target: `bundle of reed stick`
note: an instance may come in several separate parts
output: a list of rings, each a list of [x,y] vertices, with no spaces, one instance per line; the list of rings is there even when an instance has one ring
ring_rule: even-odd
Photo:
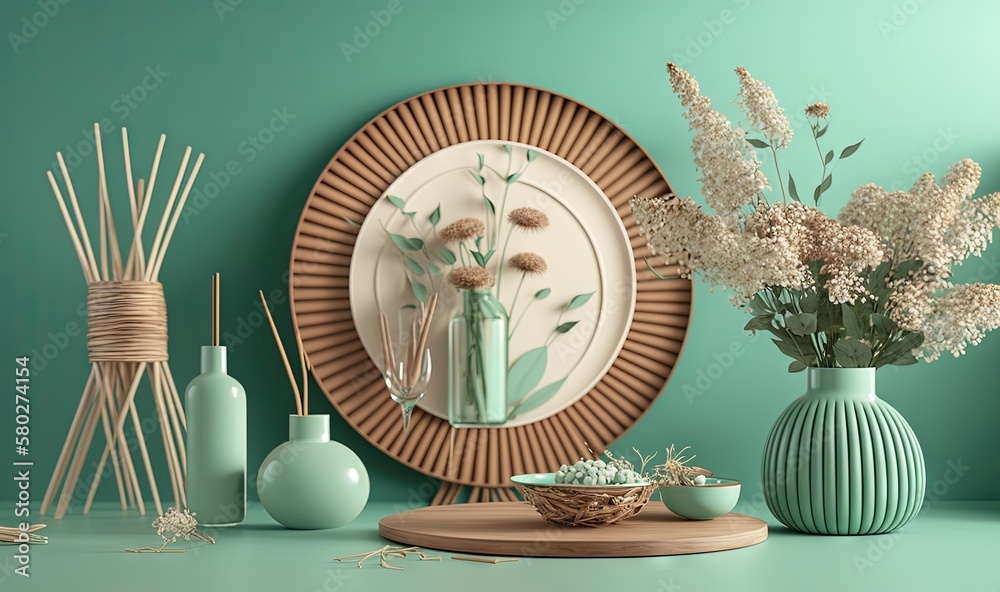
[[[88,350],[92,369],[39,511],[44,515],[59,494],[54,518],[63,518],[73,498],[99,423],[105,443],[88,490],[83,512],[88,513],[110,458],[122,509],[134,506],[145,515],[143,492],[130,445],[125,436],[126,423],[131,422],[149,488],[158,515],[164,513],[135,400],[143,375],[149,381],[166,457],[174,502],[185,507],[186,454],[184,440],[186,417],[168,364],[166,308],[158,276],[179,219],[205,156],[200,154],[188,172],[192,148],[187,147],[148,252],[143,245],[143,233],[150,210],[166,136],[161,134],[148,177],[134,180],[127,128],[121,129],[132,233],[126,254],[121,248],[108,189],[100,126],[93,124],[98,170],[97,204],[99,215],[98,251],[96,256],[68,169],[61,153],[55,154],[73,216],[52,171],[46,173],[88,285]]]

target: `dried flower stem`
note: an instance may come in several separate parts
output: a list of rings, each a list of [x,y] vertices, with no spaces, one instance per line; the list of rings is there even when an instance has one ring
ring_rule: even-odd
[[[159,548],[147,546],[131,549],[125,549],[126,552],[139,553],[183,553],[187,549],[166,549],[167,545],[175,542],[180,538],[187,540],[194,538],[215,545],[215,539],[197,530],[198,523],[195,517],[195,513],[171,507],[162,515],[152,521],[152,527],[156,529],[157,533],[163,540],[163,544]]]
[[[691,447],[685,447],[677,452],[673,444],[665,450],[667,459],[663,464],[655,466],[654,479],[667,485],[694,485],[693,478],[699,474],[704,474],[705,470],[687,465],[695,458],[695,454],[687,457],[683,454]]]
[[[777,176],[779,181],[779,186],[781,190],[783,203],[787,203],[787,198],[782,176],[780,171],[777,154],[776,148],[772,145],[770,147],[772,153]]]
[[[810,126],[819,158],[822,166],[822,170],[820,179],[821,183],[826,177],[827,164],[819,143],[819,122],[818,121]]]

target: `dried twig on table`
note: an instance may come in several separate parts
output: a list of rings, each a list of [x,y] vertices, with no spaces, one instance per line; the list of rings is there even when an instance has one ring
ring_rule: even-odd
[[[486,558],[462,556],[452,556],[451,559],[455,560],[480,563],[495,564],[520,561],[518,558]]]
[[[375,556],[379,556],[379,563],[381,567],[388,569],[403,570],[404,568],[390,563],[389,559],[393,557],[405,558],[408,554],[416,554],[421,561],[429,560],[434,561],[442,561],[441,556],[429,555],[421,551],[416,547],[395,547],[390,545],[386,545],[381,548],[373,551],[337,557],[332,560],[339,561],[358,559],[358,565],[359,569],[363,567],[365,561]]]
[[[40,535],[35,532],[46,527],[46,524],[31,524],[27,530],[22,530],[18,527],[8,527],[0,526],[0,543],[7,544],[19,544],[27,542],[29,544],[48,544],[48,537]]]

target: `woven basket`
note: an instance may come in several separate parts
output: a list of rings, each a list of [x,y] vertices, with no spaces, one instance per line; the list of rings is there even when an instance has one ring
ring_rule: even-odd
[[[527,502],[533,506],[545,520],[562,526],[582,526],[599,527],[612,525],[637,515],[647,503],[656,488],[656,484],[630,486],[586,487],[580,488],[518,485],[517,488]]]

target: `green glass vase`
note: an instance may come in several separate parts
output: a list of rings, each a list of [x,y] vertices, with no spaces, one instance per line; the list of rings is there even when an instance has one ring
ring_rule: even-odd
[[[343,444],[330,440],[329,415],[289,415],[289,441],[279,445],[264,460],[257,475],[257,489],[261,503],[270,516],[285,527],[292,529],[324,529],[341,527],[351,522],[361,513],[368,501],[370,490],[369,476],[360,458]]]
[[[782,413],[767,438],[763,457],[762,480],[766,503],[776,518],[791,529],[812,534],[841,535],[864,535],[890,532],[904,525],[917,515],[922,504],[925,488],[925,466],[919,443],[909,425],[895,409],[875,396],[875,368],[808,368],[808,390]]]
[[[448,377],[449,399],[449,422],[456,427],[469,427],[504,424],[507,419],[507,399],[506,395],[508,364],[508,320],[506,310],[489,289],[460,290],[461,307],[451,319],[449,335],[449,370]]]

